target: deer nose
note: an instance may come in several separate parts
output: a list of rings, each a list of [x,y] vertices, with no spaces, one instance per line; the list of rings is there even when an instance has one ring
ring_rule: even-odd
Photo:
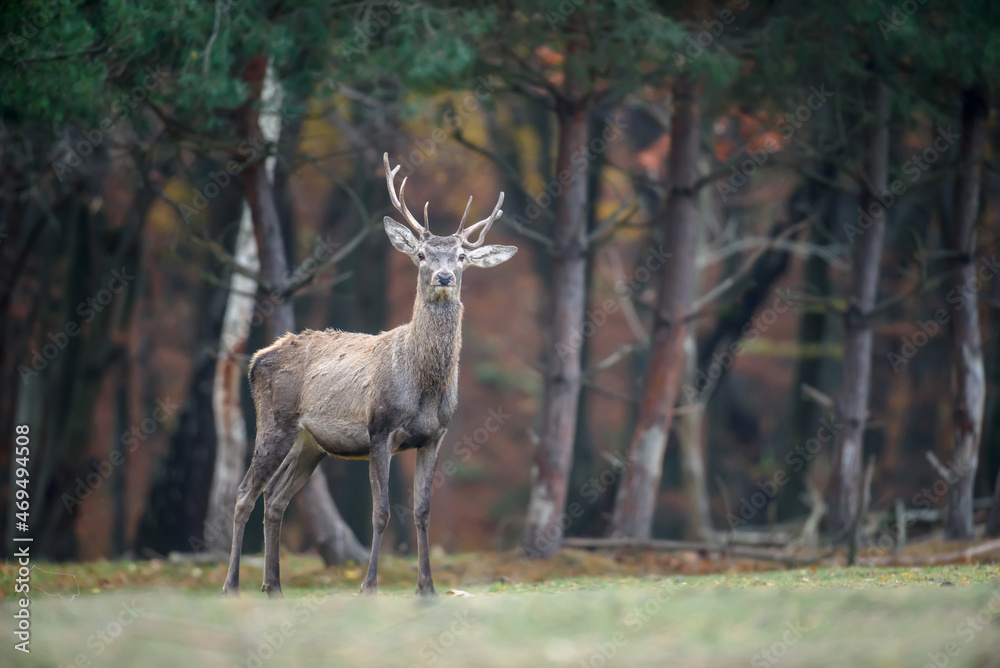
[[[452,284],[454,277],[451,273],[445,272],[439,272],[436,276],[437,283],[442,286],[448,286]]]

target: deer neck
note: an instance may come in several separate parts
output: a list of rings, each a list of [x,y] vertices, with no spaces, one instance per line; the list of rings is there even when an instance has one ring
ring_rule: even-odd
[[[408,355],[418,386],[425,392],[444,392],[454,377],[458,364],[461,347],[461,327],[464,307],[459,299],[428,302],[417,296],[407,339]]]

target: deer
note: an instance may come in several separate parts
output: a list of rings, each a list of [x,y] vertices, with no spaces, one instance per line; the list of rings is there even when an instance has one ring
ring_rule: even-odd
[[[265,552],[262,591],[272,598],[280,598],[279,545],[281,522],[288,504],[326,457],[369,460],[373,534],[369,564],[360,593],[377,594],[377,570],[382,537],[390,517],[388,486],[391,456],[407,450],[417,450],[413,488],[413,514],[417,537],[418,571],[416,593],[422,596],[436,596],[429,560],[428,532],[431,495],[440,448],[457,406],[463,306],[460,296],[464,269],[471,266],[489,268],[509,260],[518,250],[512,245],[484,245],[486,235],[502,213],[503,191],[489,217],[465,228],[472,201],[470,197],[456,233],[440,237],[429,232],[428,203],[424,206],[423,226],[405,206],[405,176],[396,195],[395,180],[400,164],[391,170],[387,152],[383,164],[390,201],[407,225],[385,216],[384,228],[393,248],[408,256],[419,269],[411,321],[376,335],[333,330],[287,333],[252,356],[248,373],[256,414],[257,433],[251,464],[238,489],[234,515],[233,541],[224,594],[238,595],[240,561],[245,523],[263,490]]]

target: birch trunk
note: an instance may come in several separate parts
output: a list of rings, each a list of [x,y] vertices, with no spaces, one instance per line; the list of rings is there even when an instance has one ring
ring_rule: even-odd
[[[288,283],[289,274],[281,228],[275,202],[272,182],[266,165],[258,161],[249,164],[240,174],[251,213],[261,266],[261,276],[273,289],[271,294],[262,296],[262,308],[268,315],[269,338],[273,339],[295,329],[294,313],[291,302],[282,294]],[[305,486],[296,496],[296,504],[309,532],[316,541],[318,550],[326,565],[341,563],[348,560],[365,561],[367,553],[340,515],[331,497],[322,468],[318,467]],[[249,63],[244,73],[244,78],[259,97],[271,85],[280,89],[277,83],[269,84],[273,79],[265,74],[268,69],[265,56],[258,56]],[[253,106],[248,104],[244,111],[244,129],[247,136],[261,136],[269,125],[280,127],[280,121],[275,113],[259,114]],[[274,158],[270,157],[267,161],[272,171]]]
[[[714,535],[712,524],[703,445],[702,427],[705,408],[705,404],[701,397],[692,397],[691,400],[684,399],[685,412],[675,421],[675,431],[680,449],[683,487],[687,505],[687,516],[686,534],[690,540],[712,540]],[[696,339],[693,331],[689,329],[685,338],[686,382],[694,386],[698,359]]]
[[[217,438],[216,456],[204,536],[207,551],[227,554],[232,543],[233,513],[237,489],[243,475],[247,446],[246,426],[241,403],[241,388],[244,374],[240,356],[245,355],[255,303],[257,280],[240,273],[232,272],[212,390],[213,413]],[[260,267],[250,207],[244,202],[234,255],[237,264],[255,274]]]
[[[952,320],[953,392],[953,424],[952,469],[955,479],[950,481],[948,503],[944,524],[946,538],[964,540],[973,539],[973,495],[983,423],[986,390],[985,375],[980,329],[977,294],[969,290],[978,280],[976,274],[978,267],[975,256],[975,226],[979,205],[983,147],[986,141],[988,102],[979,90],[966,90],[963,102],[963,124],[960,154],[961,170],[955,183],[950,233],[946,235],[952,251],[959,255],[961,264],[948,287],[964,297],[963,304],[957,307]]]
[[[851,288],[848,311],[845,317],[844,352],[842,380],[835,408],[836,417],[833,456],[833,481],[829,506],[831,533],[844,540],[856,524],[861,507],[863,442],[869,398],[872,358],[872,332],[868,317],[875,304],[886,217],[885,209],[877,197],[888,191],[889,97],[885,84],[876,78],[869,85],[867,106],[874,119],[867,136],[868,163],[866,168],[869,191],[865,199],[866,219],[860,218],[858,227],[849,229],[849,240],[852,244],[852,263]]]

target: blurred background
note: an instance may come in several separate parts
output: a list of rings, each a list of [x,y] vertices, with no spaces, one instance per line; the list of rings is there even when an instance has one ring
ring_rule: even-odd
[[[175,1],[54,0],[6,4],[0,12],[0,443],[0,521],[6,550],[18,522],[15,427],[30,428],[30,524],[37,553],[59,560],[228,552],[235,490],[252,452],[255,418],[245,377],[249,355],[288,329],[327,328],[376,333],[409,321],[415,290],[415,267],[386,240],[381,219],[393,214],[381,166],[383,151],[406,178],[410,209],[428,201],[431,231],[453,233],[472,194],[471,220],[487,217],[502,190],[505,210],[488,241],[519,246],[512,262],[466,273],[464,337],[458,411],[445,440],[432,504],[431,541],[447,551],[512,549],[547,557],[569,537],[667,538],[773,544],[857,541],[886,550],[920,531],[966,540],[1000,531],[994,498],[1000,466],[1000,311],[996,70],[1000,56],[1000,10],[993,2],[629,2]],[[285,516],[283,541],[290,551],[317,549],[327,563],[362,558],[372,527],[367,462],[329,460]],[[411,486],[414,455],[406,452],[392,462],[392,520],[382,549],[412,552]],[[246,550],[261,550],[261,503],[248,525]]]

